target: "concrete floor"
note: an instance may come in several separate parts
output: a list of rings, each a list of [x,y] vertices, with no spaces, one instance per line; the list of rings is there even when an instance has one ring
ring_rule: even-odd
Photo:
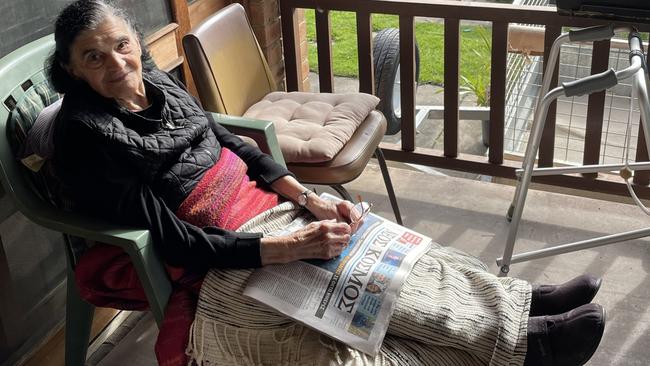
[[[650,240],[644,239],[617,244],[520,264],[513,265],[510,275],[538,283],[559,283],[585,272],[603,276],[604,283],[595,301],[601,303],[608,311],[607,329],[601,346],[592,360],[591,365],[648,365],[650,358],[650,276]],[[509,225],[503,217],[514,194],[514,187],[450,177],[429,177],[416,172],[400,171],[395,177],[397,194],[403,207],[405,225],[430,236],[437,242],[467,251],[489,264],[493,273],[498,273],[495,258],[501,256]],[[515,252],[542,248],[548,245],[564,243],[607,234],[647,227],[650,220],[637,207],[630,205],[531,190],[524,215]],[[375,200],[382,203],[377,209],[384,217],[391,217],[380,178],[358,180],[349,187],[365,190],[364,199]]]
[[[559,283],[586,272],[604,277],[603,285],[595,300],[607,309],[608,315],[606,331],[600,347],[588,365],[648,365],[650,352],[650,240],[642,239],[514,265],[510,274],[532,282],[545,283]],[[497,273],[495,258],[501,255],[509,226],[504,217],[515,187],[453,177],[433,176],[407,169],[391,168],[391,173],[406,226],[430,236],[434,241],[467,251],[489,264],[492,272]],[[639,209],[632,205],[531,190],[524,215],[515,252],[540,248],[550,244],[585,239],[599,235],[646,227],[650,221]],[[151,316],[147,317],[98,364],[103,365],[154,365],[153,344],[157,331]],[[393,217],[378,168],[373,162],[358,179],[347,185],[352,194],[361,194],[365,200],[375,203],[374,212],[388,218]]]

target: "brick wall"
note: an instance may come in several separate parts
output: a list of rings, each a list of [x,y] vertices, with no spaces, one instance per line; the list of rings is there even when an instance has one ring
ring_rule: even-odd
[[[272,73],[277,83],[279,90],[284,90],[284,84],[285,75],[282,48],[280,15],[278,0],[241,0],[239,1],[245,7],[255,34],[266,58]],[[301,90],[309,90],[309,81],[308,79],[309,67],[307,48],[306,25],[304,10],[298,10],[299,27],[298,28],[298,35],[300,42],[301,75],[302,81]]]

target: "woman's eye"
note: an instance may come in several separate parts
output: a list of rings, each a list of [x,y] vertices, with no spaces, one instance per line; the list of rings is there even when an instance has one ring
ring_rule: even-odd
[[[89,67],[96,67],[101,66],[101,64],[103,60],[102,56],[98,53],[89,53],[86,58],[86,62]]]
[[[130,43],[127,41],[121,41],[118,45],[117,49],[119,50],[117,51],[123,51],[121,52],[129,51],[130,47]]]

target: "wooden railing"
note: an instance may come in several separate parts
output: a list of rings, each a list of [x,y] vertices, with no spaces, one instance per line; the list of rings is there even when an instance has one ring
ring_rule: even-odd
[[[289,91],[298,90],[299,76],[296,39],[297,21],[295,9],[316,9],[316,27],[320,92],[331,92],[333,85],[331,46],[330,11],[349,11],[356,12],[359,73],[359,91],[370,93],[374,91],[371,17],[373,13],[399,15],[401,84],[401,145],[381,143],[386,159],[435,167],[515,179],[515,169],[521,166],[518,162],[504,160],[504,133],[506,74],[509,23],[538,24],[545,26],[544,56],[548,55],[552,43],[564,26],[583,27],[606,24],[606,21],[558,15],[553,7],[521,6],[502,4],[476,3],[436,0],[280,0],[287,87]],[[487,158],[458,152],[460,20],[486,21],[492,23],[489,154]],[[420,148],[415,146],[415,93],[414,20],[416,16],[444,19],[444,150]],[[627,194],[625,184],[615,177],[603,174],[593,175],[536,176],[536,182],[606,193]],[[605,95],[605,91],[589,96],[583,162],[587,164],[598,164],[600,153]],[[549,111],[539,151],[539,166],[553,166],[556,108],[554,104]],[[591,71],[597,73],[607,69],[610,41],[594,43]],[[645,172],[636,172],[634,181],[641,197],[650,198],[650,175]],[[637,145],[636,161],[648,161],[648,155],[641,128]],[[639,31],[650,32],[650,24],[635,24]],[[552,86],[557,86],[557,66]]]

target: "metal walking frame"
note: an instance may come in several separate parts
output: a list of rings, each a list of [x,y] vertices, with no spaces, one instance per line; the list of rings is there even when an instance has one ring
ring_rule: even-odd
[[[641,122],[645,136],[650,136],[650,105],[647,88],[648,75],[640,35],[633,27],[616,27],[609,25],[569,31],[560,35],[554,42],[550,51],[536,108],[531,131],[521,169],[516,170],[518,181],[513,201],[508,211],[507,218],[511,222],[503,256],[497,259],[497,264],[500,268],[499,275],[504,276],[508,274],[511,264],[523,262],[643,237],[650,236],[650,228],[642,229],[564,244],[538,250],[513,255],[514,246],[530,183],[533,176],[579,173],[592,173],[609,171],[624,168],[625,164],[589,165],[574,167],[559,167],[535,168],[534,165],[549,107],[559,96],[580,96],[608,89],[616,85],[622,80],[632,78],[632,95],[637,97],[641,116]],[[569,42],[586,42],[612,39],[616,32],[629,31],[630,66],[620,71],[610,70],[570,82],[563,83],[549,91],[551,82],[562,45]],[[650,162],[626,164],[631,169],[636,171],[650,170]],[[650,152],[650,137],[645,142]]]

